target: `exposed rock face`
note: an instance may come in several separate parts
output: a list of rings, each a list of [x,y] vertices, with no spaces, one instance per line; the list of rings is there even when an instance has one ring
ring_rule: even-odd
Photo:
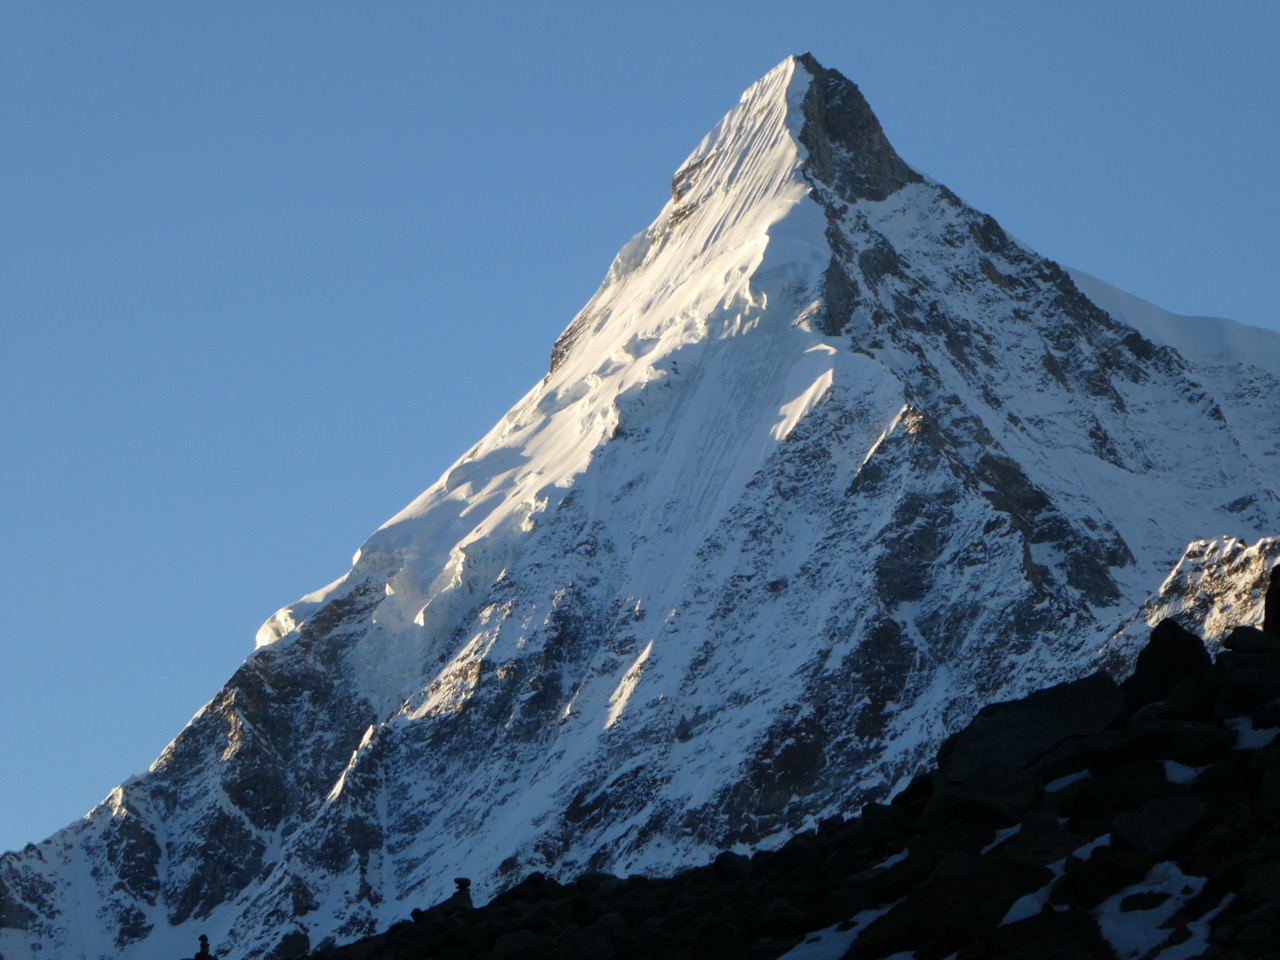
[[[772,853],[720,854],[712,864],[659,880],[588,874],[564,885],[535,873],[478,910],[459,910],[448,902],[361,943],[312,955],[312,960],[397,960],[420,957],[483,958],[777,957],[805,942],[813,957],[877,958],[910,954],[924,958],[1097,958],[1175,956],[1272,957],[1280,921],[1280,639],[1269,635],[1270,649],[1224,652],[1213,665],[1202,641],[1172,621],[1163,621],[1138,659],[1138,669],[1119,687],[1103,672],[986,708],[939,752],[934,768],[885,805],[868,804],[857,819],[830,818]]]
[[[56,952],[64,958],[175,955],[204,930],[222,952],[250,958],[356,937],[446,893],[454,875],[469,875],[481,900],[526,870],[653,872],[706,859],[732,843],[775,846],[816,819],[848,812],[907,783],[945,737],[988,703],[1093,674],[1102,642],[1145,600],[1187,541],[1229,528],[1255,538],[1280,529],[1273,414],[1280,399],[1280,337],[1238,328],[1211,354],[1170,315],[1064,270],[1010,239],[996,223],[901,162],[854,85],[807,59],[786,61],[749,90],[679,169],[660,216],[621,250],[600,289],[554,345],[551,371],[470,453],[366,542],[347,576],[278,613],[259,632],[260,647],[143,777],[127,782],[87,818],[40,845],[0,857],[0,954],[11,960]],[[1122,665],[1138,652],[1117,639],[1107,653]]]
[[[922,178],[901,159],[886,138],[879,122],[856,85],[835,71],[824,68],[809,54],[799,57],[799,62],[812,77],[802,103],[803,124],[799,138],[808,153],[804,171],[814,180],[827,186],[846,203],[854,204],[861,200],[881,201],[908,184],[921,182]]]

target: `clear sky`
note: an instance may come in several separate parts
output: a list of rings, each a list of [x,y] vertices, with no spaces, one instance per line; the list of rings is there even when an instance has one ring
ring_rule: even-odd
[[[441,474],[545,373],[551,342],[593,291],[618,248],[659,213],[675,168],[746,87],[788,54],[807,50],[860,85],[900,153],[1041,252],[1173,310],[1280,328],[1280,5],[1273,2],[865,3],[860,0],[708,3],[48,3],[11,0],[0,7],[0,763],[0,849],[40,839],[83,814],[121,780],[143,770],[252,649],[255,629],[277,608],[341,575],[364,538]]]

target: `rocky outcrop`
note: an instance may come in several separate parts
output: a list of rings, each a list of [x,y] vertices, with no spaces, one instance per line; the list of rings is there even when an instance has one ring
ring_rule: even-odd
[[[1102,662],[1115,675],[1126,673],[1138,650],[1146,644],[1150,628],[1165,621],[1174,621],[1214,645],[1221,644],[1230,632],[1241,624],[1263,628],[1280,635],[1280,625],[1265,618],[1278,616],[1273,611],[1280,609],[1270,571],[1280,562],[1280,537],[1264,537],[1252,544],[1227,535],[1219,539],[1193,541],[1153,595],[1102,645]]]
[[[863,200],[881,201],[905,185],[922,181],[921,175],[904,162],[885,137],[879,121],[855,84],[836,71],[824,67],[809,53],[797,58],[813,78],[804,97],[802,110],[805,122],[799,140],[807,148],[806,170],[815,180],[828,185],[848,204]]]
[[[804,943],[811,957],[880,958],[911,953],[919,960],[1012,958],[1273,957],[1280,934],[1280,635],[1247,626],[1233,631],[1212,663],[1202,641],[1170,620],[1157,626],[1130,676],[1118,685],[1102,672],[987,708],[939,750],[935,766],[886,804],[870,804],[854,819],[830,818],[774,852],[722,853],[711,864],[664,879],[586,874],[565,885],[535,872],[478,910],[454,900],[414,915],[376,938],[311,955],[312,960],[400,960],[404,958],[522,958],[777,957]],[[1280,613],[1279,572],[1268,592],[1267,625]]]

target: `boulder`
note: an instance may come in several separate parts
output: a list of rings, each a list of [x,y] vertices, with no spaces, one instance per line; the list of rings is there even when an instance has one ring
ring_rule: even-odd
[[[1133,708],[1146,704],[1165,700],[1181,680],[1188,679],[1199,682],[1212,667],[1212,661],[1200,637],[1184,629],[1174,620],[1166,618],[1153,629],[1150,640],[1139,654],[1133,674],[1121,684]]]
[[[1111,833],[1114,840],[1124,843],[1157,858],[1163,857],[1203,821],[1209,811],[1204,803],[1194,796],[1174,795],[1153,799],[1137,808],[1120,814],[1113,820]]]
[[[958,736],[941,770],[944,781],[968,781],[994,764],[1026,767],[1065,739],[1095,735],[1114,722],[1122,712],[1124,699],[1116,685],[1107,674],[1098,672],[1079,680],[1059,684],[1031,694],[1021,700],[998,703],[983,708],[968,727]]]
[[[1228,650],[1246,653],[1280,653],[1280,637],[1260,629],[1248,626],[1236,626],[1221,643]]]

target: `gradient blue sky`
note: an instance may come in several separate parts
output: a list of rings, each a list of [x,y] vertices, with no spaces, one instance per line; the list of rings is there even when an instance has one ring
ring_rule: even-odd
[[[277,608],[341,575],[365,536],[433,481],[544,374],[552,341],[597,286],[616,250],[660,211],[674,169],[747,86],[788,54],[807,50],[860,84],[900,153],[1043,253],[1174,310],[1280,328],[1280,57],[1280,3],[967,3],[760,2],[631,4],[41,3],[12,0],[0,7],[0,676],[0,849],[39,839],[83,814],[121,780],[143,770],[252,649],[256,627]]]

